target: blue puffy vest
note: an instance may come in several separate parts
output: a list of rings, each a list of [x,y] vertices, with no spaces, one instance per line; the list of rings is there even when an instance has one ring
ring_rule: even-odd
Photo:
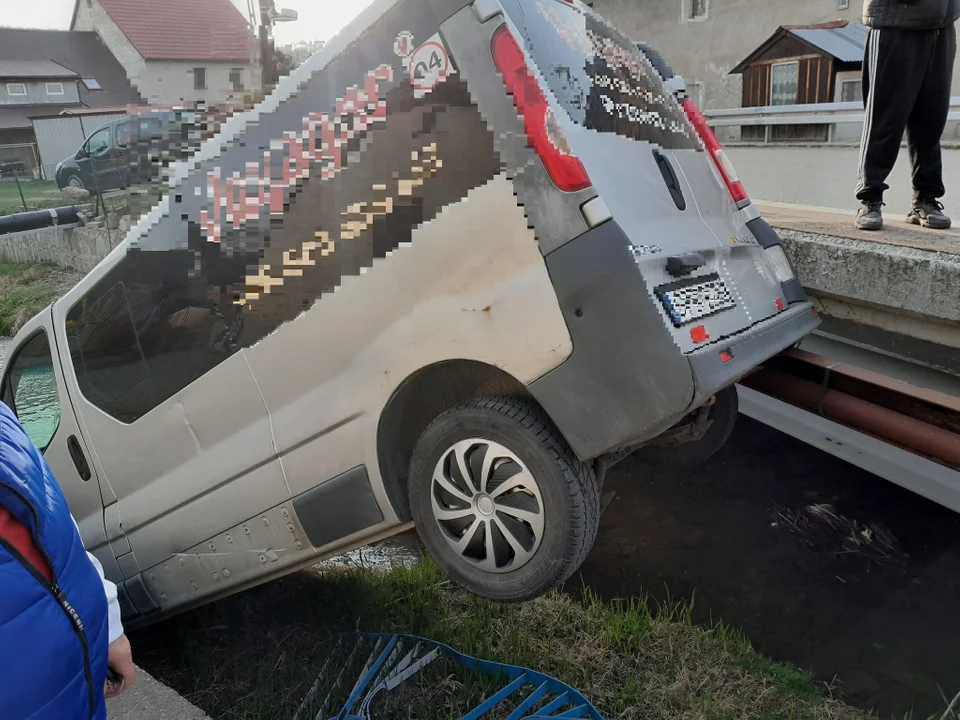
[[[0,504],[31,531],[36,546],[47,556],[56,583],[53,587],[40,576],[31,573],[6,545],[0,542],[0,716],[4,720],[103,720],[106,716],[104,688],[107,673],[108,629],[107,600],[101,579],[87,556],[68,509],[66,501],[47,464],[8,407],[0,401]]]

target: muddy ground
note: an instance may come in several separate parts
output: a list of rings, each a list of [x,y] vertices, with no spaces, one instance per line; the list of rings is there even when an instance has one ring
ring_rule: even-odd
[[[792,662],[835,684],[853,705],[877,709],[882,717],[902,716],[912,709],[917,717],[940,716],[950,698],[960,691],[960,516],[743,416],[731,441],[708,468],[678,472],[656,468],[632,457],[611,472],[604,490],[617,492],[603,514],[598,542],[583,569],[582,581],[606,597],[650,593],[657,598],[696,598],[696,621],[720,620],[741,628],[759,651],[777,660]]]

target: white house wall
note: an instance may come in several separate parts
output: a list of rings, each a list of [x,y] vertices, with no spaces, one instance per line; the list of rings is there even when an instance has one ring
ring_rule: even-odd
[[[142,97],[146,97],[139,85],[138,81],[144,70],[146,64],[144,60],[97,0],[79,0],[76,18],[72,29],[80,31],[94,31],[98,33],[105,44],[124,69],[130,82],[139,90]]]
[[[145,60],[131,43],[97,0],[80,0],[73,30],[95,30],[113,54],[124,68],[131,83],[149,104],[164,105],[196,101],[219,102],[238,94],[234,92],[230,77],[231,69],[242,69],[243,85],[246,90],[260,88],[260,72],[258,67],[240,62],[179,61]],[[206,90],[195,90],[193,70],[198,67],[206,68]]]
[[[251,66],[240,63],[216,63],[192,61],[148,61],[138,80],[138,88],[142,96],[153,104],[167,104],[192,101],[221,102],[233,96],[242,97],[243,92],[235,93],[230,78],[230,73],[234,68],[242,71],[243,88],[247,91],[259,86],[259,75]],[[206,90],[195,90],[194,69],[199,67],[205,68]]]
[[[664,55],[666,61],[685,79],[702,85],[702,103],[708,109],[741,107],[741,75],[728,75],[731,70],[769,38],[782,25],[810,24],[840,20],[861,22],[863,0],[850,0],[848,9],[842,11],[838,0],[708,0],[705,19],[689,20],[691,0],[594,0],[594,9],[635,40],[645,41]],[[958,56],[953,95],[960,96],[960,56]]]

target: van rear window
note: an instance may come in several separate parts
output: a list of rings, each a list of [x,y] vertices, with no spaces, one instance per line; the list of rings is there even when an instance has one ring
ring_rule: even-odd
[[[663,80],[640,50],[628,39],[593,11],[558,0],[539,0],[529,3],[518,0],[506,0],[505,4],[511,17],[525,35],[526,47],[556,97],[574,121],[592,130],[611,133],[656,144],[666,149],[699,149],[699,144],[685,114],[671,93],[664,88]]]

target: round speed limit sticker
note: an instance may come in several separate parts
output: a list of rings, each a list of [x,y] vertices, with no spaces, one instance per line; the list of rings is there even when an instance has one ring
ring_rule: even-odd
[[[433,40],[429,40],[415,50],[410,59],[411,82],[416,90],[424,92],[430,91],[439,83],[445,81],[450,70],[450,61],[446,51],[442,44]]]

